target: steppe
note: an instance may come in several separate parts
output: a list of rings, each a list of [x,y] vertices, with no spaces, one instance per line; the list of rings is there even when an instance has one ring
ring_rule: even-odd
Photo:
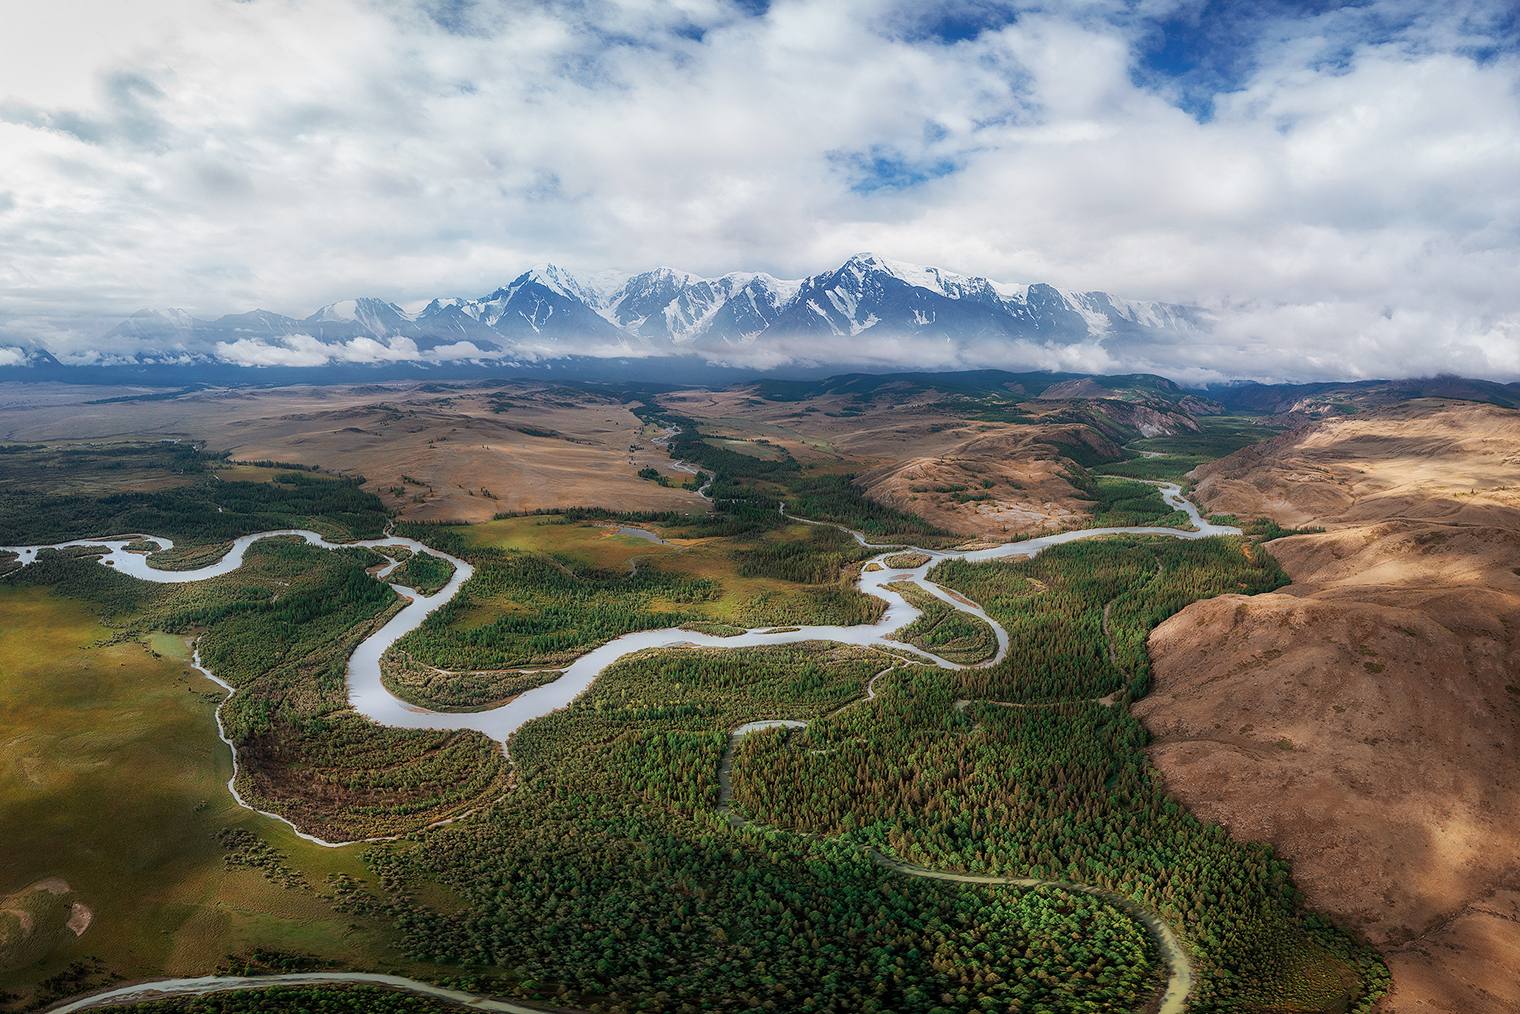
[[[320,465],[326,471],[366,477],[366,487],[407,519],[485,521],[495,514],[569,504],[624,510],[705,510],[702,499],[678,486],[691,476],[670,470],[667,455],[650,442],[661,431],[647,427],[616,397],[543,383],[464,385],[410,382],[327,387],[311,386],[198,390],[166,398],[146,388],[143,400],[130,400],[131,390],[54,385],[0,384],[0,442],[103,441],[143,437],[196,439],[241,461],[277,461]],[[669,474],[675,484],[668,488],[637,477],[648,466]]]
[[[1354,928],[1387,955],[1396,989],[1378,1008],[1388,1014],[1440,1011],[1498,1014],[1520,1009],[1520,618],[1520,413],[1487,405],[1424,398],[1309,425],[1196,470],[1196,499],[1213,511],[1326,529],[1271,542],[1270,549],[1294,582],[1273,594],[1218,597],[1193,604],[1157,628],[1150,638],[1156,688],[1134,709],[1157,737],[1150,753],[1172,793],[1202,818],[1224,824],[1235,838],[1271,841],[1289,860],[1311,906]]]
[[[623,510],[706,510],[703,499],[679,486],[692,476],[673,469],[666,453],[652,442],[662,433],[629,411],[644,399],[703,422],[708,431],[730,437],[735,450],[762,457],[784,450],[817,469],[857,471],[871,496],[960,534],[999,536],[1081,523],[1086,504],[1065,476],[1061,441],[1116,447],[1079,424],[1042,420],[1066,404],[1030,402],[1020,408],[1034,413],[1021,424],[974,421],[947,409],[939,392],[917,389],[861,406],[847,396],[827,394],[801,403],[757,400],[748,389],[644,394],[640,400],[614,385],[566,385],[532,381],[412,383],[186,390],[0,383],[0,442],[110,441],[144,437],[195,439],[240,461],[297,462],[367,479],[365,485],[406,520],[487,521],[496,514],[570,505]],[[985,479],[998,482],[995,500],[960,504],[944,490]],[[651,467],[670,478],[668,488],[638,476]]]
[[[905,383],[884,386],[869,400],[847,393],[822,393],[803,402],[760,400],[748,389],[672,393],[661,397],[660,404],[704,423],[704,432],[720,433],[747,443],[783,447],[801,462],[824,468],[850,466],[869,498],[922,518],[952,533],[996,538],[1082,525],[1090,505],[1070,480],[1070,454],[1085,450],[1117,458],[1119,446],[1071,416],[1071,402],[1021,401],[1018,421],[982,421],[957,412],[939,391]],[[985,485],[992,495],[988,500],[958,501],[954,492]],[[1179,431],[1193,424],[1182,415],[1154,413],[1159,423]]]

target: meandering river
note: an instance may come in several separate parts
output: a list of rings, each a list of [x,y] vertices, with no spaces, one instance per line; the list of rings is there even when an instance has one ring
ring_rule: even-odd
[[[859,590],[885,600],[889,605],[878,623],[847,626],[811,625],[770,632],[755,630],[726,638],[673,628],[629,633],[585,654],[568,667],[560,679],[526,692],[496,710],[467,713],[435,712],[397,699],[381,683],[380,658],[399,638],[420,626],[429,614],[453,598],[475,571],[467,562],[408,539],[393,537],[342,544],[380,550],[401,547],[446,558],[456,567],[451,581],[430,596],[406,588],[411,601],[379,630],[360,643],[350,659],[347,674],[350,703],[359,712],[377,723],[402,728],[449,730],[474,729],[503,742],[523,724],[566,705],[587,688],[604,669],[625,655],[649,648],[680,646],[731,648],[820,640],[887,647],[912,653],[950,669],[965,667],[887,637],[918,617],[921,613],[886,585],[909,580],[956,609],[979,617],[993,629],[999,642],[996,656],[980,665],[991,665],[1005,657],[1010,645],[1006,631],[977,606],[927,580],[927,571],[943,559],[982,561],[1031,557],[1048,547],[1082,539],[1121,534],[1163,536],[1188,539],[1241,532],[1238,528],[1208,524],[1174,484],[1157,484],[1168,504],[1188,512],[1194,530],[1144,527],[1081,529],[973,551],[917,550],[930,558],[917,568],[888,568],[883,561],[903,546],[873,546],[859,532],[850,532],[862,545],[885,550],[875,561],[884,569],[861,573]],[[323,548],[342,548],[312,531],[288,529],[240,537],[222,560],[197,570],[169,571],[150,568],[147,556],[124,549],[134,538],[79,540],[47,546],[2,547],[18,554],[23,565],[33,562],[40,549],[79,546],[107,546],[100,563],[140,579],[164,583],[185,583],[209,579],[238,570],[249,546],[263,538],[294,535]],[[165,549],[172,548],[172,540],[149,535]]]
[[[1053,545],[1108,535],[1151,535],[1187,539],[1240,534],[1239,528],[1208,524],[1175,484],[1156,483],[1166,503],[1189,514],[1193,530],[1147,527],[1081,529],[970,551],[914,550],[930,558],[916,568],[887,568],[885,560],[906,547],[871,544],[862,534],[840,526],[864,546],[884,550],[874,561],[881,569],[861,572],[859,588],[889,603],[882,617],[876,624],[848,626],[815,625],[721,637],[677,629],[636,632],[618,638],[580,657],[558,680],[529,691],[495,710],[467,713],[439,713],[407,703],[393,696],[381,683],[380,657],[401,637],[421,625],[428,615],[452,599],[475,571],[467,562],[405,538],[392,537],[341,544],[383,550],[401,547],[446,558],[456,567],[452,580],[431,596],[406,588],[410,602],[376,632],[359,644],[349,661],[347,679],[350,702],[356,710],[377,723],[402,728],[479,731],[503,742],[525,723],[571,703],[606,668],[624,656],[650,647],[696,647],[729,648],[824,640],[907,651],[948,669],[966,668],[887,637],[922,614],[886,585],[908,580],[958,610],[977,616],[996,632],[998,652],[982,666],[1003,660],[1010,648],[1008,633],[979,607],[927,580],[927,571],[943,559],[975,561],[1028,558]],[[290,529],[239,537],[223,559],[197,570],[168,571],[151,568],[146,555],[125,550],[127,545],[143,536],[172,549],[172,540],[152,535],[80,540],[46,546],[0,547],[17,554],[23,566],[33,563],[41,549],[80,546],[106,547],[98,562],[139,579],[164,583],[196,582],[233,572],[241,566],[248,547],[260,539],[294,535],[323,548],[342,548],[312,531]],[[1171,975],[1160,1010],[1167,1014],[1183,1011],[1193,978],[1179,943],[1164,923],[1127,900],[1085,885],[974,876],[950,871],[929,870],[889,860],[882,864],[903,874],[969,882],[1060,886],[1104,895],[1137,913],[1155,935]],[[375,981],[436,994],[453,993],[395,977],[332,972],[257,980],[260,985],[283,979],[305,982]],[[207,978],[154,983],[163,991],[201,993],[245,986],[245,980]],[[100,1004],[106,997],[92,997],[66,1006],[67,1011]],[[737,734],[777,724],[803,724],[759,721],[742,728]],[[477,1005],[496,1010],[527,1010],[511,1003],[488,1007],[476,998]],[[327,842],[296,830],[304,838],[322,845],[350,844]],[[652,532],[621,530],[660,542]],[[236,772],[228,787],[242,805],[248,806],[235,791]],[[202,671],[232,692],[233,688],[202,667]],[[376,576],[386,576],[395,563]]]

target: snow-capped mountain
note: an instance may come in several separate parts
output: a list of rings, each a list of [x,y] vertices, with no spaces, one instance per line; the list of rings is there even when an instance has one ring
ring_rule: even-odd
[[[981,359],[995,358],[1000,342],[1051,349],[1087,343],[1111,348],[1148,343],[1171,344],[1208,327],[1211,317],[1196,307],[1128,300],[1102,292],[1071,292],[1043,284],[1011,284],[883,259],[864,252],[835,269],[800,280],[780,280],[766,274],[735,272],[711,279],[665,267],[630,276],[607,271],[582,278],[550,263],[533,268],[479,299],[440,296],[416,314],[374,297],[330,303],[302,321],[261,310],[204,321],[177,310],[141,310],[108,334],[108,338],[138,340],[146,356],[188,355],[262,363],[279,350],[300,347],[306,357],[331,347],[333,358],[349,361],[459,358],[541,360],[570,355],[613,356],[696,353],[715,361],[740,361],[756,355],[770,362],[848,363],[876,359],[880,350],[911,349],[915,340],[932,340],[939,349],[975,346]]]

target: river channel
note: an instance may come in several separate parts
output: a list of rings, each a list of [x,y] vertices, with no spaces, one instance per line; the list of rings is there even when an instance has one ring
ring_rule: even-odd
[[[470,713],[439,713],[409,704],[393,696],[381,683],[380,657],[393,644],[452,598],[475,571],[467,562],[398,536],[336,545],[311,530],[278,530],[240,537],[222,560],[194,571],[167,571],[150,568],[147,555],[125,550],[137,538],[148,537],[167,550],[173,541],[153,535],[71,541],[50,546],[0,547],[18,554],[23,565],[34,562],[40,549],[79,546],[106,547],[98,562],[139,579],[168,584],[200,581],[236,571],[253,542],[274,536],[298,536],[313,545],[335,549],[345,545],[378,549],[403,548],[447,558],[456,568],[452,580],[431,596],[403,588],[410,601],[379,630],[357,646],[347,670],[348,696],[355,710],[377,723],[402,728],[479,731],[504,743],[522,725],[566,705],[589,686],[602,671],[623,656],[648,648],[673,647],[735,648],[820,640],[886,647],[915,654],[946,669],[967,668],[887,637],[921,614],[886,584],[908,580],[956,609],[979,617],[996,632],[997,654],[979,665],[991,665],[1005,658],[1011,644],[1006,631],[977,606],[929,581],[926,573],[941,560],[957,559],[975,562],[1032,557],[1049,546],[1106,535],[1149,535],[1188,539],[1241,534],[1240,528],[1208,524],[1175,484],[1156,483],[1166,503],[1189,514],[1193,530],[1150,527],[1082,529],[971,551],[914,550],[930,558],[917,568],[887,568],[885,559],[906,549],[905,545],[873,545],[861,534],[839,525],[862,545],[883,550],[874,560],[882,569],[860,573],[859,589],[887,601],[888,607],[877,624],[848,626],[808,626],[719,637],[674,628],[626,634],[580,657],[554,682],[528,691],[497,710]],[[1098,895],[1131,911],[1151,930],[1170,973],[1158,1010],[1163,1014],[1184,1011],[1194,978],[1177,936],[1155,914],[1118,895],[1082,884],[979,876],[922,868],[877,855],[880,864],[905,875],[972,883],[1059,887]],[[146,995],[196,995],[254,984],[247,980],[209,977],[144,984],[78,1000],[60,1009],[74,1011]],[[531,1010],[508,1002],[492,1001],[396,977],[343,973],[310,973],[261,979],[258,986],[282,980],[305,983],[377,982],[420,993],[447,996],[484,1009],[523,1012]],[[807,723],[759,720],[733,731],[735,736],[778,725],[801,727]],[[621,526],[619,532],[661,542],[653,532]],[[295,829],[304,838],[322,845],[350,844],[327,842]],[[235,790],[236,773],[228,786],[239,803],[248,807]],[[201,666],[195,665],[230,691],[234,689]],[[393,563],[376,574],[382,578],[397,565]]]
[[[813,625],[770,632],[755,630],[727,638],[674,628],[636,632],[622,636],[586,654],[570,665],[559,680],[528,691],[496,710],[467,713],[440,713],[401,701],[381,683],[380,657],[396,640],[420,626],[429,614],[448,602],[474,573],[470,564],[409,539],[393,537],[342,544],[377,549],[400,547],[444,557],[455,566],[454,576],[442,589],[430,596],[404,589],[411,601],[388,622],[358,646],[349,661],[347,675],[349,698],[354,709],[377,723],[402,728],[445,730],[477,730],[503,743],[525,723],[571,703],[607,667],[623,656],[648,648],[675,647],[737,648],[817,640],[887,647],[916,654],[945,668],[965,668],[886,636],[915,620],[921,613],[886,585],[909,580],[956,609],[976,616],[990,625],[998,638],[997,654],[981,666],[1001,661],[1009,649],[1008,633],[979,607],[927,580],[927,572],[940,560],[959,559],[976,562],[1030,557],[1051,546],[1107,535],[1151,535],[1190,539],[1241,532],[1238,528],[1208,524],[1174,484],[1157,484],[1166,502],[1188,513],[1195,527],[1191,531],[1150,527],[1105,528],[1070,531],[973,551],[916,550],[930,559],[916,568],[887,568],[884,560],[904,548],[900,545],[874,547],[859,532],[850,532],[863,545],[884,550],[874,561],[884,569],[861,572],[859,590],[886,600],[888,607],[877,624],[845,626]],[[341,548],[313,531],[291,529],[241,536],[222,560],[197,570],[169,571],[150,568],[147,556],[125,550],[134,537],[72,541],[51,546],[2,547],[18,554],[23,565],[33,562],[39,549],[75,546],[105,546],[100,563],[139,579],[165,583],[187,583],[235,572],[252,542],[275,536],[296,536],[323,548]],[[174,545],[169,539],[148,535],[166,549]]]

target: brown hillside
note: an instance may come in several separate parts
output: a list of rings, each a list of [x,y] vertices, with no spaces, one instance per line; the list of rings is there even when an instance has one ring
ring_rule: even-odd
[[[124,390],[43,384],[0,384],[0,440],[17,442],[177,437],[204,440],[209,451],[229,451],[236,460],[267,460],[321,465],[324,470],[366,476],[366,487],[404,517],[416,520],[487,521],[497,512],[564,506],[599,506],[611,509],[706,511],[706,501],[678,486],[691,476],[672,470],[667,453],[650,441],[659,434],[614,399],[530,381],[429,384],[397,381],[366,385],[207,390],[156,400],[113,402]],[[646,466],[667,474],[676,485],[664,488],[637,475]]]
[[[1198,498],[1211,510],[1331,529],[1270,544],[1294,584],[1268,596],[1226,596],[1192,605],[1156,629],[1150,641],[1157,685],[1134,710],[1158,738],[1150,751],[1173,793],[1202,817],[1222,823],[1238,838],[1271,841],[1294,865],[1295,876],[1313,904],[1385,951],[1396,987],[1380,1011],[1514,1012],[1520,1002],[1520,575],[1520,413],[1488,406],[1423,400],[1317,423],[1199,469]]]
[[[1061,446],[1080,443],[1117,458],[1118,450],[1110,441],[1080,426],[1062,427],[1021,427],[968,440],[937,455],[923,455],[883,465],[861,474],[856,481],[871,499],[918,515],[941,528],[963,534],[998,536],[1063,527],[1085,521],[1090,503],[1066,478],[1072,463],[1060,455]],[[991,500],[957,502],[955,490],[992,493]],[[983,481],[994,484],[984,489]]]

